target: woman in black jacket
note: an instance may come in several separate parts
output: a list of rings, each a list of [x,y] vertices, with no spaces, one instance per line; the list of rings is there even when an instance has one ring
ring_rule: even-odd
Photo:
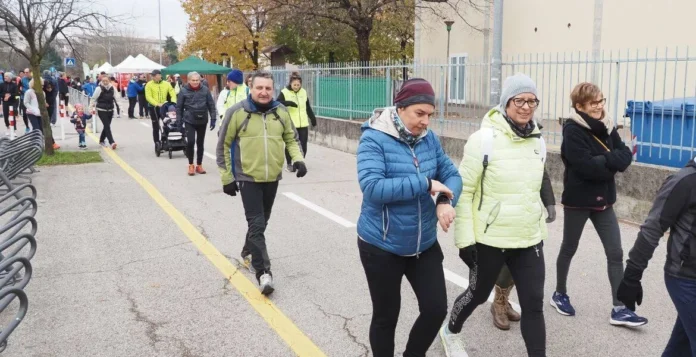
[[[16,116],[19,111],[19,104],[18,100],[19,96],[19,88],[12,73],[8,72],[4,74],[4,81],[0,85],[0,96],[2,99],[2,105],[4,120],[7,130],[6,135],[9,136],[10,132],[10,124],[9,120],[10,114],[10,107],[12,107],[15,114],[15,119],[14,128],[16,131]]]
[[[608,274],[612,291],[613,307],[610,316],[611,325],[636,327],[646,324],[648,320],[627,309],[617,298],[617,291],[623,277],[623,252],[618,221],[612,206],[616,201],[615,174],[626,170],[632,162],[632,152],[622,141],[612,120],[607,117],[604,107],[606,100],[598,87],[590,83],[581,83],[575,87],[571,94],[571,101],[575,112],[570,114],[570,118],[563,127],[563,141],[561,147],[561,156],[565,167],[562,200],[564,207],[564,229],[563,240],[557,260],[557,286],[552,298],[551,303],[561,315],[573,316],[576,312],[570,303],[567,293],[566,283],[571,260],[576,252],[586,221],[591,220],[603,244],[607,260]]]

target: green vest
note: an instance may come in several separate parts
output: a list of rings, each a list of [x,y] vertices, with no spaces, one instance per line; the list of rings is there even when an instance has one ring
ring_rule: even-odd
[[[308,96],[306,90],[302,87],[297,93],[287,88],[283,88],[282,92],[286,101],[295,102],[298,106],[297,108],[293,107],[289,107],[287,108],[290,115],[292,121],[296,128],[304,128],[309,126],[309,119],[307,113],[306,102],[307,104]]]
[[[224,105],[224,109],[225,111],[237,103],[242,101],[247,98],[248,94],[248,87],[244,84],[239,84],[236,88],[232,90],[228,90],[228,93]]]

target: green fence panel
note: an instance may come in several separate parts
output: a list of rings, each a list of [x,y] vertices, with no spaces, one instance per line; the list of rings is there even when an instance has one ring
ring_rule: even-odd
[[[343,76],[337,76],[333,77],[319,77],[317,83],[317,87],[319,95],[316,99],[316,109],[317,115],[328,117],[344,119],[367,119],[375,108],[382,108],[391,105],[391,99],[389,96],[391,93],[391,87],[386,78],[366,78]]]

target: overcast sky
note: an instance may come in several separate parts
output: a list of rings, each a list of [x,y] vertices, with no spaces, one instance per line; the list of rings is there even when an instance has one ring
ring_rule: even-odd
[[[137,35],[141,37],[145,37],[154,39],[158,38],[159,25],[158,20],[158,0],[98,0],[94,2],[104,5],[93,5],[94,11],[102,12],[106,9],[110,15],[115,16],[125,17],[127,23],[131,24]],[[186,28],[189,17],[184,11],[179,0],[159,0],[161,5],[162,29],[162,37],[163,41],[167,36],[173,36],[179,42],[183,41],[186,36]]]

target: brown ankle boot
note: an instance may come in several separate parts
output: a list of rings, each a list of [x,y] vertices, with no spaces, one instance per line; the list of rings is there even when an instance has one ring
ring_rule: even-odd
[[[198,174],[206,174],[206,171],[203,169],[202,165],[196,165],[195,172]]]
[[[194,176],[195,174],[195,170],[194,165],[189,165],[188,168],[188,175],[190,176]]]
[[[493,316],[493,322],[496,327],[502,330],[510,330],[510,325],[507,313],[506,312],[506,298],[503,291],[507,289],[502,289],[496,285],[495,288],[495,297],[493,302],[491,306],[491,312]]]
[[[514,286],[514,282],[509,288],[500,290],[503,292],[506,308],[506,313],[509,321],[511,321],[515,322],[520,321],[521,317],[521,316],[518,312],[513,309],[509,302],[509,296]]]

